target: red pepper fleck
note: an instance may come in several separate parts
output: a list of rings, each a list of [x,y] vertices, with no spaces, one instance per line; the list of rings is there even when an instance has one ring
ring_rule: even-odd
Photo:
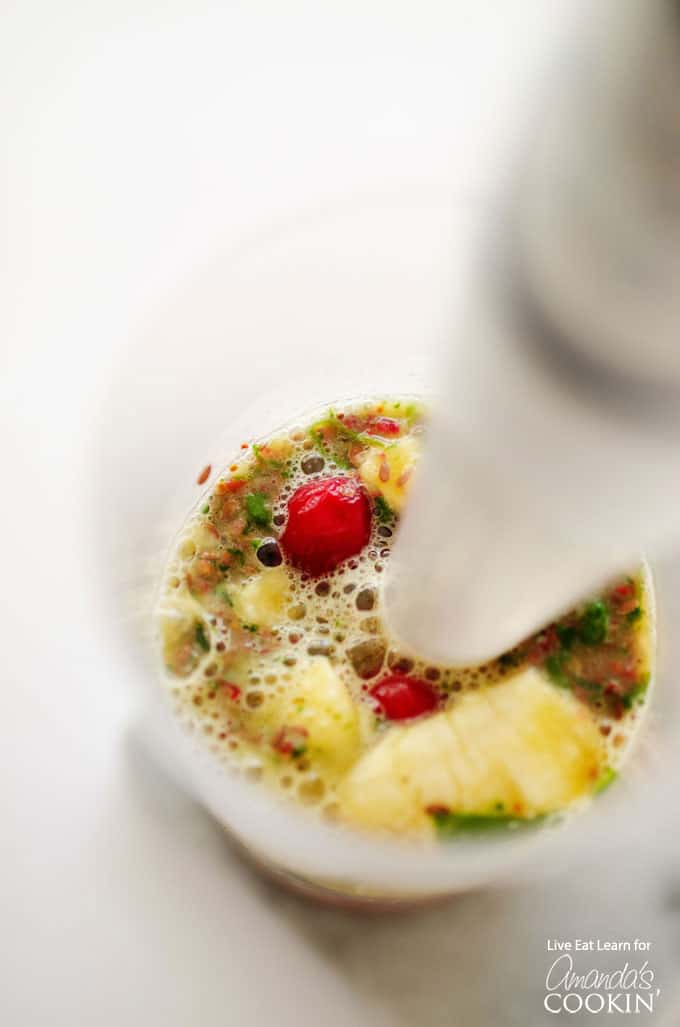
[[[241,692],[240,687],[230,682],[220,679],[215,683],[219,686],[226,692],[231,701],[236,701],[240,698]]]
[[[619,661],[611,661],[610,665],[612,673],[629,680],[635,679],[637,673],[634,664],[630,663],[631,662],[626,663]]]
[[[221,495],[238,492],[246,485],[246,481],[243,479],[230,479],[232,480],[219,482],[216,488],[216,492]]]
[[[197,485],[201,485],[205,483],[209,477],[212,469],[211,464],[207,464],[200,473],[197,479]]]
[[[400,434],[401,430],[401,426],[399,422],[394,419],[387,417],[373,417],[370,421],[366,428],[366,432],[371,435],[390,436],[395,436]]]

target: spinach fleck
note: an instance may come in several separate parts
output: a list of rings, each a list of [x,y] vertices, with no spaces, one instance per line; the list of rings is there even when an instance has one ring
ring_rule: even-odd
[[[210,643],[205,626],[202,621],[197,621],[195,625],[195,641],[204,652],[210,652]]]
[[[611,785],[618,775],[615,769],[609,766],[608,766],[603,769],[594,786],[593,794],[597,795],[606,790]]]
[[[374,504],[374,508],[377,519],[381,523],[385,523],[392,520],[395,515],[392,509],[382,495],[375,496]]]
[[[580,641],[587,645],[595,645],[600,644],[606,640],[609,624],[609,611],[606,603],[602,600],[596,600],[588,603],[578,623],[577,634]]]
[[[267,503],[266,496],[260,492],[248,493],[245,498],[245,504],[248,523],[247,523],[248,530],[254,526],[266,528],[271,528],[271,510]]]
[[[515,816],[499,811],[498,808],[485,813],[455,813],[444,810],[436,810],[429,814],[433,819],[438,838],[445,840],[458,835],[482,832],[504,828],[525,828],[535,826],[544,821],[545,816],[536,816],[532,818],[524,818]]]

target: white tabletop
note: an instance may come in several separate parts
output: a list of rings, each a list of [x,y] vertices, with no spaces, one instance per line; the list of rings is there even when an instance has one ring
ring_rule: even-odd
[[[129,696],[115,687],[116,663],[103,664],[100,638],[84,597],[87,568],[79,558],[88,443],[99,412],[92,398],[141,317],[213,244],[332,199],[415,183],[493,195],[524,105],[574,7],[567,0],[458,3],[278,3],[68,2],[58,5],[29,1],[4,7],[0,31],[0,120],[6,155],[0,165],[6,246],[0,267],[0,327],[4,341],[0,413],[7,485],[0,522],[4,528],[0,788],[0,1023],[12,1027],[88,1025],[182,1027],[324,1024],[515,1027],[552,1022],[542,1008],[549,938],[647,938],[653,943],[650,961],[665,995],[669,995],[680,956],[680,880],[652,846],[636,857],[536,886],[469,895],[427,912],[369,920],[319,909],[278,893],[238,862],[217,826],[154,767],[141,744]]]

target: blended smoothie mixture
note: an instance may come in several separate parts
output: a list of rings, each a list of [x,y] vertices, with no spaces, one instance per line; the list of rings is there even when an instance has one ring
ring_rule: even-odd
[[[158,641],[164,678],[177,714],[228,767],[329,818],[365,831],[447,840],[463,832],[510,829],[546,822],[580,808],[611,783],[622,768],[646,703],[651,672],[651,589],[642,570],[633,571],[495,661],[472,667],[434,666],[401,651],[381,618],[381,584],[421,450],[426,411],[418,401],[389,397],[332,408],[310,421],[293,424],[257,442],[244,441],[239,455],[211,485],[180,531],[167,563],[157,609]],[[198,483],[210,481],[212,468],[204,468]]]

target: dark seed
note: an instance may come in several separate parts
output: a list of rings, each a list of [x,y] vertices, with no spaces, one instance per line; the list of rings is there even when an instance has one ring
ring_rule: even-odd
[[[375,604],[375,590],[371,588],[365,588],[358,593],[355,601],[358,610],[367,611],[372,610]]]
[[[389,527],[383,525],[378,528],[378,535],[384,538],[388,538],[392,536],[393,532]]]
[[[304,458],[301,463],[301,469],[306,474],[312,474],[320,472],[325,467],[325,461],[320,455],[313,454]]]
[[[327,581],[320,581],[315,588],[315,593],[320,596],[327,596],[330,591],[330,583]]]
[[[276,514],[273,518],[273,522],[276,526],[280,526],[284,524],[285,520],[285,514]]]
[[[278,543],[273,539],[265,539],[257,550],[256,554],[259,561],[266,567],[274,567],[279,566],[282,562],[282,555]]]

